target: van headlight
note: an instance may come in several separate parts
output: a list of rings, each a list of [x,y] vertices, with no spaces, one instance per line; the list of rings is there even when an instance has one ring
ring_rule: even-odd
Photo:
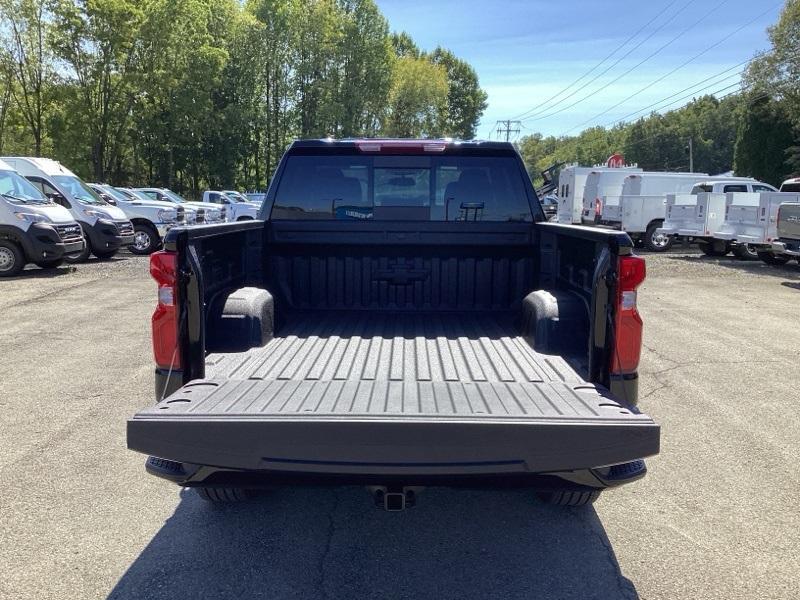
[[[51,219],[44,215],[40,214],[33,213],[15,212],[15,216],[17,219],[31,223],[52,223]]]
[[[158,211],[158,216],[161,221],[167,223],[174,223],[177,219],[177,211],[170,209],[162,209]]]
[[[105,218],[108,216],[104,213],[101,213],[97,211],[89,209],[83,209],[82,212],[85,215],[89,217],[96,218]]]

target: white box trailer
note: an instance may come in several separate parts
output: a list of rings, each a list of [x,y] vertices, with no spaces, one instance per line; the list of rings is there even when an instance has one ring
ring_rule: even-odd
[[[581,221],[585,224],[595,224],[600,221],[603,207],[606,201],[612,201],[618,205],[625,180],[631,173],[631,169],[606,169],[604,170],[593,170],[587,177],[583,193]]]
[[[772,192],[760,193],[726,193],[726,217],[720,229],[714,232],[714,237],[720,240],[735,242],[747,250],[750,257],[758,257],[771,264],[783,261],[774,254],[772,244],[779,237],[777,231],[777,217],[780,204],[788,202],[800,202],[800,193]]]
[[[617,168],[601,166],[589,167],[582,167],[575,165],[571,165],[562,169],[559,175],[559,182],[558,189],[559,203],[557,217],[557,222],[568,224],[580,224],[583,207],[584,190],[589,175],[594,172],[622,172],[628,174],[643,171],[639,168],[626,166]]]

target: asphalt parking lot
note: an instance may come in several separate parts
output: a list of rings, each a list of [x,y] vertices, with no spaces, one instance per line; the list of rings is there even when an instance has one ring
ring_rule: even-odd
[[[48,272],[32,269],[19,278],[0,281],[0,361],[2,365],[0,459],[0,589],[1,599],[364,598],[793,598],[800,587],[800,472],[798,360],[800,353],[800,266],[794,263],[778,268],[726,258],[709,258],[685,249],[647,257],[649,276],[639,296],[646,327],[640,406],[662,425],[662,454],[650,460],[648,478],[604,497],[591,509],[567,510],[543,506],[524,492],[425,491],[417,507],[399,514],[377,511],[362,488],[279,490],[249,504],[217,509],[143,472],[143,457],[125,449],[125,419],[152,401],[152,363],[148,326],[156,292],[147,272],[147,259],[130,256]]]

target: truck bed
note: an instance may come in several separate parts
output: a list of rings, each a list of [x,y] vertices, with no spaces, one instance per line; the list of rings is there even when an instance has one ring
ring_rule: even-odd
[[[658,453],[659,429],[649,417],[617,401],[605,389],[585,382],[562,357],[538,353],[520,333],[512,313],[294,312],[266,346],[239,353],[209,354],[205,379],[193,381],[153,407],[141,411],[129,422],[128,447],[169,460],[228,468],[302,472],[466,474],[559,471],[621,463]]]

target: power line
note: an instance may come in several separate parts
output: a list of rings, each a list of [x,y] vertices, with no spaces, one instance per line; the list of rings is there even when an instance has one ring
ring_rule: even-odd
[[[701,52],[695,55],[674,69],[650,83],[633,94],[604,111],[582,123],[568,130],[565,135],[570,132],[587,124],[604,115],[660,82],[684,67],[720,45],[771,11],[778,6],[784,3],[780,2],[772,6],[707,48]]]
[[[640,34],[642,31],[648,27],[677,2],[679,0],[672,0],[664,8],[644,25],[639,28],[634,34],[629,37],[620,45],[598,63],[574,81],[554,95],[528,110],[512,118],[519,119],[537,111],[539,109],[570,89],[604,64],[614,55]],[[562,99],[549,108],[556,106],[565,99]],[[652,34],[641,43],[643,43],[652,37]],[[636,48],[632,49],[631,52],[641,45],[640,43]],[[625,58],[627,54],[620,59],[621,60]]]
[[[582,87],[574,91],[546,109],[527,116],[522,120],[538,120],[558,114],[581,103],[595,94],[596,91],[589,94],[579,99],[571,105],[554,112],[541,116],[542,114],[550,111],[560,104],[568,100],[605,75],[636,50],[653,37],[670,23],[681,13],[692,4],[693,0],[689,0],[658,27],[642,40],[629,50],[612,64],[590,80]],[[601,86],[600,90],[605,89]]]
[[[688,27],[683,30],[644,59],[611,81],[592,92],[575,102],[552,113],[534,118],[530,117],[523,120],[539,120],[551,117],[570,109],[611,86],[654,57],[698,25],[723,5],[731,0],[722,0],[718,4],[699,19],[695,21]]]
[[[684,89],[645,107],[629,114],[621,118],[612,121],[602,126],[605,127],[610,127],[617,124],[623,123],[634,116],[647,111],[652,108],[665,102],[678,95],[705,83],[711,79],[717,79],[720,74],[705,79],[704,81]],[[694,96],[699,93],[707,89],[715,86],[732,77],[741,76],[744,71],[739,71],[718,79],[713,83],[700,88],[687,95],[665,104],[657,109],[659,111],[678,102]],[[732,85],[740,85],[740,80]]]

